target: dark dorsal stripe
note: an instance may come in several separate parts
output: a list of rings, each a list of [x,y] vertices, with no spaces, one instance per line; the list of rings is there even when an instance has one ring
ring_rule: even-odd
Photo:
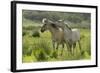
[[[72,29],[66,24],[66,27],[70,30]]]

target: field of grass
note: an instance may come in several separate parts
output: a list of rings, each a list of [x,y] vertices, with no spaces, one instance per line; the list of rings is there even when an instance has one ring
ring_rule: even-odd
[[[25,26],[25,28],[23,28],[23,36],[22,34],[23,39],[22,43],[23,45],[21,46],[23,46],[22,50],[23,52],[22,59],[23,63],[39,62],[56,61],[75,60],[90,59],[91,59],[91,46],[90,41],[91,43],[90,39],[91,39],[90,33],[90,29],[80,29],[81,35],[81,46],[82,48],[80,53],[80,51],[78,43],[77,44],[76,48],[74,50],[74,55],[70,54],[69,55],[67,49],[66,44],[64,48],[61,47],[61,44],[58,50],[58,52],[53,50],[55,49],[52,46],[51,35],[49,31],[47,31],[43,33],[40,32],[40,26],[34,27],[34,26],[30,28],[28,28],[32,25],[29,26]],[[61,57],[60,53],[61,55],[61,50],[63,49],[63,54]]]

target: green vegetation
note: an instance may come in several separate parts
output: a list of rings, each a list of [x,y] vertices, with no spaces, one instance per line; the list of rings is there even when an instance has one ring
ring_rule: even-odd
[[[49,12],[37,11],[23,10],[23,25],[22,27],[23,31],[22,35],[23,39],[22,44],[23,47],[22,48],[23,53],[22,54],[22,59],[23,63],[37,62],[52,61],[57,61],[74,60],[91,59],[91,39],[90,22],[90,14],[88,13],[73,13],[57,12]],[[77,44],[76,48],[74,50],[74,55],[70,54],[67,53],[69,53],[67,49],[66,44],[63,50],[63,54],[61,57],[60,53],[61,54],[62,47],[61,44],[58,50],[59,51],[54,51],[54,47],[53,49],[52,44],[51,35],[49,31],[47,31],[43,33],[40,32],[40,29],[42,25],[41,21],[44,17],[48,18],[52,20],[56,20],[63,19],[68,21],[70,25],[71,28],[78,28],[80,29],[81,37],[81,42],[82,50],[80,51],[78,43]]]
[[[53,61],[68,60],[75,60],[86,59],[90,59],[91,57],[90,37],[90,30],[88,29],[83,29],[79,30],[81,31],[81,44],[82,48],[81,52],[82,50],[82,54],[81,56],[80,50],[78,44],[77,45],[75,49],[74,50],[74,55],[68,55],[68,53],[66,45],[65,46],[62,57],[61,54],[60,56],[62,47],[60,46],[59,50],[55,52],[53,47],[52,46],[51,36],[50,32],[47,31],[43,33],[40,32],[40,37],[33,37],[28,34],[31,32],[31,31],[25,35],[23,37],[23,62],[33,62],[48,61]]]

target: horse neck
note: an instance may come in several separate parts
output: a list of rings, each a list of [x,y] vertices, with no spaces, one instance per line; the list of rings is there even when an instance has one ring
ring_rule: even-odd
[[[55,35],[57,34],[55,34],[57,30],[51,27],[50,26],[49,31],[50,31],[52,36]]]
[[[64,28],[64,32],[68,35],[71,35],[72,31],[72,29],[66,28]]]
[[[72,29],[67,28],[68,31],[71,32],[72,32]]]

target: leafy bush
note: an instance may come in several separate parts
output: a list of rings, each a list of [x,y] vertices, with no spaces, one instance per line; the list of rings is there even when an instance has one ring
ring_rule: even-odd
[[[34,32],[38,32],[35,30],[33,31],[29,30],[29,32],[30,34],[26,34],[23,38],[23,62],[28,62],[26,63],[33,62],[42,62],[47,61],[45,62],[50,61],[57,61],[72,60],[77,60],[86,59],[90,59],[91,57],[91,36],[90,32],[91,33],[90,29],[80,29],[81,35],[81,42],[80,40],[81,44],[81,51],[78,44],[78,42],[76,46],[76,47],[73,52],[75,53],[73,55],[68,52],[67,47],[66,45],[64,48],[62,49],[64,49],[62,57],[60,54],[61,54],[62,47],[60,44],[59,47],[58,51],[54,51],[54,49],[52,45],[52,42],[50,32],[41,33],[41,37],[38,38],[32,37],[32,33]],[[31,38],[29,35],[31,34]]]
[[[50,45],[49,47],[49,43],[44,40],[39,40],[38,43],[35,44],[33,52],[35,57],[36,57],[37,61],[44,61],[48,60],[48,58],[51,54],[52,51]]]
[[[25,36],[26,34],[26,32],[24,30],[22,33],[22,36]]]
[[[32,52],[33,46],[32,45],[31,38],[27,39],[29,37],[25,36],[22,41],[22,48],[23,48],[22,52],[24,56],[26,55],[29,56],[33,53]]]
[[[54,58],[52,57],[57,58],[57,56],[58,56],[56,51],[53,52],[51,57]]]
[[[29,25],[31,26],[23,26],[23,30],[32,30],[39,29],[41,27],[39,26],[33,26]]]
[[[26,47],[28,48],[24,48],[27,46],[24,46],[23,52],[22,50],[24,56],[27,55],[27,56],[31,56],[32,52],[32,48],[28,47],[30,48]]]
[[[83,13],[69,12],[63,12],[49,11],[37,11],[27,10],[23,10],[23,18],[28,19],[34,21],[42,22],[40,21],[44,18],[48,18],[52,20],[66,19],[67,20],[73,23],[79,23],[83,21],[90,21],[91,15],[90,13]]]
[[[40,35],[39,31],[33,31],[32,33],[32,37],[40,37]]]
[[[46,61],[47,59],[46,53],[41,49],[37,49],[39,50],[34,50],[34,55],[38,62],[39,61]]]

